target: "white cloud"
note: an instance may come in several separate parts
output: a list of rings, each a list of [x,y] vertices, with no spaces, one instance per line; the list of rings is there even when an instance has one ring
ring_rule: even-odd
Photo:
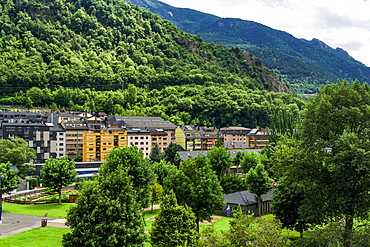
[[[319,39],[334,48],[339,47],[347,51],[351,56],[370,67],[370,1],[360,0],[312,0],[308,1],[296,0],[230,0],[226,1],[222,0],[162,0],[162,2],[178,7],[184,7],[189,8],[223,17],[230,17],[259,22],[272,28],[288,32],[298,38],[304,38],[310,40],[313,38]]]

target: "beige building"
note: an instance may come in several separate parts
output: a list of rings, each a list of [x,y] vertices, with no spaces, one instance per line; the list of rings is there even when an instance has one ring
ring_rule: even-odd
[[[226,147],[230,148],[234,147],[237,149],[244,149],[249,147],[247,140],[248,139],[248,135],[251,130],[251,129],[239,126],[229,126],[220,129],[221,135],[223,139],[224,145]]]
[[[70,159],[74,159],[78,156],[83,154],[83,133],[89,132],[88,131],[87,123],[84,121],[62,121],[62,125],[65,130],[66,140],[66,154]]]

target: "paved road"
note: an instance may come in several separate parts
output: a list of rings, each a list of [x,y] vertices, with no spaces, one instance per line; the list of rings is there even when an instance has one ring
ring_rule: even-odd
[[[25,231],[40,227],[42,219],[47,219],[47,226],[66,228],[69,228],[65,225],[66,219],[62,219],[47,217],[36,216],[19,214],[3,213],[2,222],[3,224],[0,225],[0,238],[8,237],[9,236]]]

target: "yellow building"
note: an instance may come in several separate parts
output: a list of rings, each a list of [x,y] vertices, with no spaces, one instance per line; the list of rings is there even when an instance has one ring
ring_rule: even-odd
[[[114,130],[108,129],[106,130],[96,130],[93,132],[83,133],[83,162],[98,161],[105,161],[106,157],[113,148],[116,147],[121,148],[119,147],[127,146],[128,142],[127,133],[125,130]]]

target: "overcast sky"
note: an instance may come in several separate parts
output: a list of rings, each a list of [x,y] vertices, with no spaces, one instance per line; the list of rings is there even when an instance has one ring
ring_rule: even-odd
[[[159,0],[175,7],[189,8],[223,17],[231,17],[254,21],[263,24],[272,28],[288,32],[297,38],[303,38],[309,40],[316,38],[322,41],[333,48],[339,47],[347,51],[352,57],[370,67],[370,0]]]

